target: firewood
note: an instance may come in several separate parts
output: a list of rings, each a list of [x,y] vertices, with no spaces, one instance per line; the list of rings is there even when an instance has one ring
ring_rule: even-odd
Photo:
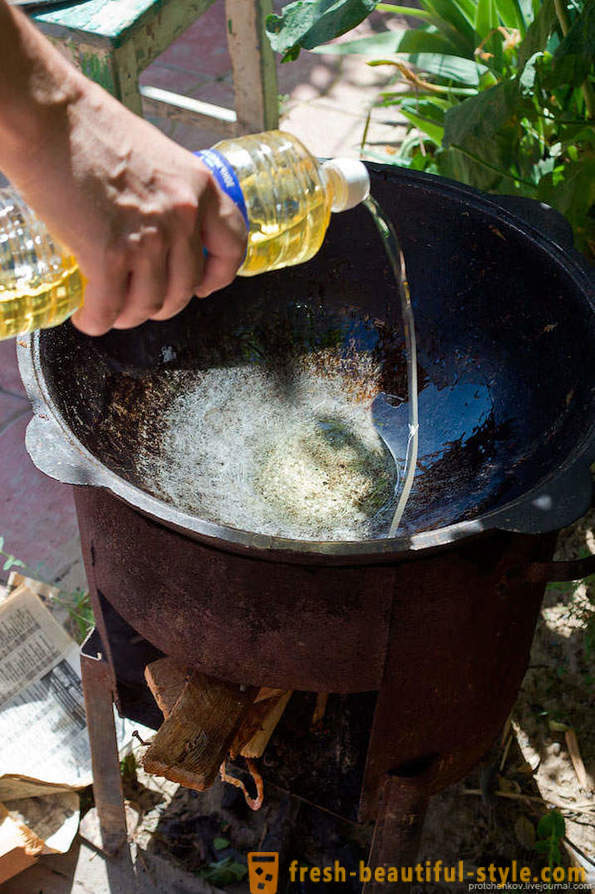
[[[255,758],[262,755],[292,693],[281,689],[266,687],[242,691],[239,687],[209,678],[170,658],[163,658],[149,664],[145,670],[146,681],[166,721],[176,712],[185,710],[183,730],[177,718],[175,727],[163,725],[145,755],[143,763],[146,770],[200,790],[209,786],[215,777],[217,756],[222,755],[220,763],[224,761],[226,745],[231,755]],[[222,691],[231,699],[233,716],[218,719],[212,714],[209,720],[211,738],[225,734],[218,749],[214,747],[207,760],[210,769],[207,773],[202,770],[198,774],[193,762],[199,758],[193,753],[200,750],[200,744],[206,734],[202,712],[203,708],[194,704],[192,694],[196,685],[203,687],[203,696],[207,701],[212,695],[216,705],[214,712],[229,705],[229,701],[221,700]],[[201,715],[191,718],[188,713],[190,701]],[[178,759],[171,759],[175,751]],[[178,706],[184,692],[184,701]],[[165,744],[171,751],[166,753]]]
[[[314,728],[320,725],[325,715],[328,701],[328,693],[322,692],[317,693],[317,698],[311,724],[311,728]]]
[[[575,731],[572,728],[565,731],[565,737],[566,743],[576,777],[581,791],[588,792],[593,791],[593,782],[587,773],[579,748],[579,746]]]
[[[230,755],[233,760],[239,755],[253,758],[261,756],[278,722],[289,699],[291,692],[275,689],[261,688],[238,730],[230,747]]]
[[[292,694],[292,691],[287,691],[275,699],[270,699],[271,705],[261,722],[260,727],[245,745],[240,749],[240,754],[247,758],[258,758],[262,756]]]
[[[174,707],[183,689],[185,683],[193,669],[183,665],[170,658],[162,658],[146,666],[145,671],[145,678],[150,690],[166,720]]]
[[[161,776],[199,791],[206,789],[213,783],[235,735],[254,699],[257,691],[214,679],[195,671],[184,670],[184,683],[172,708],[172,701],[181,678],[180,669],[155,662],[160,667],[148,666],[147,679],[151,679],[156,699],[167,717],[144,756],[143,765],[146,771]]]
[[[265,687],[261,687],[258,691],[257,695],[254,701],[256,703],[274,698],[274,697],[283,695],[285,692],[285,690]]]

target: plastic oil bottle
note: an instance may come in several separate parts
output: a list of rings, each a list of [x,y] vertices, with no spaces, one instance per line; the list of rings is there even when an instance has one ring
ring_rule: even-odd
[[[307,261],[319,250],[328,227],[331,213],[350,209],[367,198],[370,186],[368,171],[363,163],[355,159],[337,158],[320,164],[294,135],[278,131],[220,141],[212,149],[197,154],[211,170],[221,186],[237,204],[244,216],[249,232],[247,255],[238,274],[248,276]]]
[[[331,212],[345,210],[364,200],[369,192],[369,178],[366,166],[354,159],[334,159],[320,164],[294,136],[277,130],[223,141],[197,155],[212,172],[220,186],[240,208],[248,228],[248,248],[239,275],[248,276],[307,261],[319,250],[328,226]],[[81,305],[83,300],[83,278],[72,255],[52,238],[44,225],[12,188],[0,189],[0,339],[60,324]]]
[[[83,279],[73,256],[54,241],[44,225],[14,190],[3,187],[0,191],[0,339],[61,323],[83,302]]]

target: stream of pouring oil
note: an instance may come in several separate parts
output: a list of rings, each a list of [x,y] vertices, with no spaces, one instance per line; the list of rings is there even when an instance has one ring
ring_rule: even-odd
[[[363,202],[371,214],[385,248],[394,277],[400,301],[407,356],[408,402],[408,424],[407,443],[405,453],[404,473],[401,477],[400,465],[403,445],[402,430],[394,425],[394,408],[387,400],[387,396],[382,392],[376,397],[372,405],[372,416],[375,427],[394,459],[398,474],[396,488],[396,492],[400,489],[396,506],[387,537],[394,537],[398,529],[412,488],[417,461],[419,424],[418,417],[417,372],[417,356],[414,318],[404,256],[392,224],[386,217],[374,197],[370,196]]]

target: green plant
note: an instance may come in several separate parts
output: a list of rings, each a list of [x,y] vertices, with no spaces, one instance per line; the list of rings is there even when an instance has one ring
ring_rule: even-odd
[[[324,47],[324,53],[358,53],[373,57],[368,64],[392,66],[400,88],[383,91],[375,107],[397,106],[408,122],[408,135],[396,154],[368,152],[368,157],[446,176],[494,193],[527,195],[550,204],[566,215],[573,227],[578,247],[595,257],[595,93],[595,0],[419,0],[419,9],[386,3],[373,4],[381,12],[417,17],[421,26],[400,31],[389,30],[356,40]],[[281,16],[268,17],[267,27],[273,48],[283,53],[283,61],[294,59],[301,48],[312,49],[353,27],[369,13],[364,10],[372,4],[357,0],[299,0],[284,7]],[[362,140],[362,150],[366,145],[367,125]]]
[[[218,836],[213,839],[213,846],[216,851],[223,850],[230,846],[230,841],[226,838]]]
[[[123,784],[127,785],[136,786],[138,782],[137,775],[137,765],[135,756],[133,752],[129,752],[120,762],[120,773]]]
[[[4,557],[4,561],[1,570],[6,571],[13,567],[19,567],[24,568],[25,564],[19,559],[18,559],[13,555],[4,551],[4,546],[5,540],[3,536],[0,536],[0,556]]]
[[[94,616],[89,593],[79,588],[73,591],[54,598],[65,606],[68,612],[73,629],[73,634],[77,642],[82,643],[94,626]]]
[[[537,828],[537,839],[534,846],[536,851],[541,854],[546,858],[548,866],[552,868],[561,863],[561,856],[560,843],[565,835],[565,822],[564,818],[558,810],[552,810],[540,818]]]
[[[198,873],[204,880],[217,887],[224,887],[242,881],[246,876],[248,871],[246,865],[235,860],[230,856],[217,861],[209,863],[207,867],[201,868]]]

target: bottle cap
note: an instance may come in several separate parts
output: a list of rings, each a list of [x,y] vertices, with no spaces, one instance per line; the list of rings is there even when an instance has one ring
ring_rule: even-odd
[[[332,212],[337,212],[350,209],[366,199],[370,191],[370,180],[368,170],[362,162],[354,158],[340,157],[323,162],[322,169],[327,175],[333,186],[334,192],[334,201],[332,207]]]

